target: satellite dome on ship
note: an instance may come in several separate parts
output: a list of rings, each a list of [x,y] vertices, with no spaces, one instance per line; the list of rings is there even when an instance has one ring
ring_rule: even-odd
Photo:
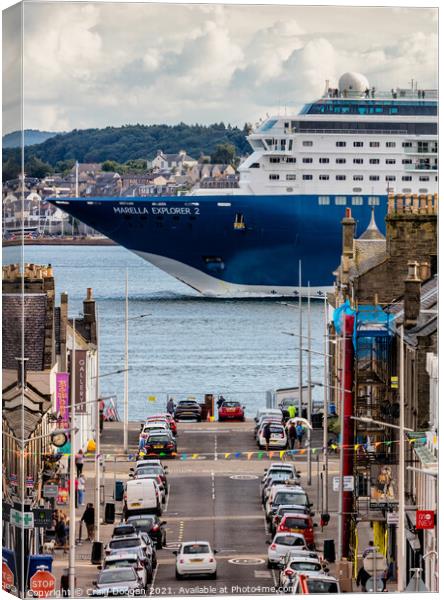
[[[369,88],[369,83],[366,77],[359,73],[351,72],[347,72],[340,77],[339,82],[339,90],[342,94],[345,91],[355,93],[362,93]]]

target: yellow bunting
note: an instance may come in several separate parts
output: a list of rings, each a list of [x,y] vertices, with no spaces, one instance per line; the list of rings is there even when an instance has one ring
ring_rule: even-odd
[[[354,446],[354,450],[357,451],[359,449],[360,445],[361,444],[355,444]]]
[[[225,456],[225,460],[226,459],[232,454],[230,453],[225,453],[224,458]]]
[[[198,456],[198,454],[193,454],[192,457],[192,459],[196,459]]]
[[[279,454],[280,455],[280,459],[282,459],[286,453],[286,450],[281,450]]]

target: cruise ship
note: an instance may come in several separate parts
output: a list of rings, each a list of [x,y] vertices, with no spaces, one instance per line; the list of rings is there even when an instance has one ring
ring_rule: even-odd
[[[54,204],[204,295],[220,297],[322,295],[330,288],[341,251],[341,220],[348,206],[357,222],[357,236],[365,231],[370,222],[384,234],[388,193],[420,195],[434,194],[438,187],[437,91],[417,89],[414,85],[407,89],[395,88],[388,92],[377,91],[360,73],[345,73],[334,88],[327,81],[321,98],[304,106],[298,114],[271,116],[256,125],[247,138],[253,151],[239,167],[239,188],[223,190],[196,189],[188,195],[161,197],[104,197],[52,198]],[[299,279],[299,260],[302,266],[301,286]]]

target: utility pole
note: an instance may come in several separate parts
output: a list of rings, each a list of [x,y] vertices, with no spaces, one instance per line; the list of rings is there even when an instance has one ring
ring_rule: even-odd
[[[307,417],[308,423],[312,424],[311,416],[312,412],[312,408],[311,369],[311,310],[310,287],[310,282],[308,282],[308,302],[307,319],[308,355],[307,363],[308,371],[308,396]],[[311,429],[308,427],[307,436],[308,447],[307,458],[307,484],[311,486],[312,472],[311,441]]]
[[[344,379],[345,367],[346,331],[345,314],[343,315],[342,330],[342,345],[341,368],[341,376],[340,380],[341,384],[340,395],[340,448],[339,471],[339,483],[338,506],[338,557],[340,561],[343,557],[343,524],[344,520],[343,509],[343,492],[344,462],[344,432],[345,426],[344,411],[345,397],[344,399],[345,389],[345,383]]]
[[[129,345],[128,336],[128,268],[126,269],[125,288],[125,347],[124,380],[124,445],[124,453],[128,453],[128,343]]]
[[[75,196],[78,197],[79,197],[79,164],[77,160],[76,159],[75,168]]]
[[[74,317],[73,322],[73,330],[71,357],[71,388],[70,435],[70,474],[69,497],[69,565],[68,573],[69,575],[69,588],[71,597],[75,598],[75,548],[76,542],[75,538],[76,532],[75,495],[76,494],[75,485],[75,480],[76,476],[75,469],[75,415],[76,411],[75,400],[75,386],[76,382],[75,378],[76,368],[75,370],[76,350],[76,320]]]
[[[324,298],[324,376],[324,396],[323,409],[324,413],[323,418],[323,457],[324,461],[323,470],[323,504],[322,508],[324,514],[328,513],[328,417],[328,359],[327,355],[329,350],[328,343],[328,324],[327,301],[327,297],[325,293]]]
[[[398,534],[397,541],[397,563],[398,567],[397,578],[397,584],[398,592],[404,592],[405,588],[405,515],[405,466],[404,413],[404,324],[400,327],[399,378],[399,403],[400,407],[399,424],[399,474],[398,478],[399,484]]]
[[[100,460],[101,462],[100,453],[100,403],[99,399],[100,395],[99,378],[99,350],[100,338],[99,315],[99,309],[97,304],[96,315],[96,335],[97,339],[96,360],[96,368],[95,409],[96,448],[95,463],[95,540],[96,542],[100,541]]]
[[[302,418],[302,396],[303,390],[302,386],[303,370],[303,365],[302,336],[303,338],[302,329],[302,269],[301,260],[299,260],[299,405],[298,416]]]

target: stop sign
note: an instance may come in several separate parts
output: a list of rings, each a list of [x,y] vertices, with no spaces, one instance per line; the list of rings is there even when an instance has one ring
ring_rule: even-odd
[[[6,591],[11,592],[11,588],[15,587],[14,586],[14,576],[10,568],[6,562],[2,562],[2,589]]]
[[[37,594],[38,597],[47,597],[54,591],[55,587],[55,579],[54,575],[50,572],[45,570],[39,570],[30,578],[30,589]]]

